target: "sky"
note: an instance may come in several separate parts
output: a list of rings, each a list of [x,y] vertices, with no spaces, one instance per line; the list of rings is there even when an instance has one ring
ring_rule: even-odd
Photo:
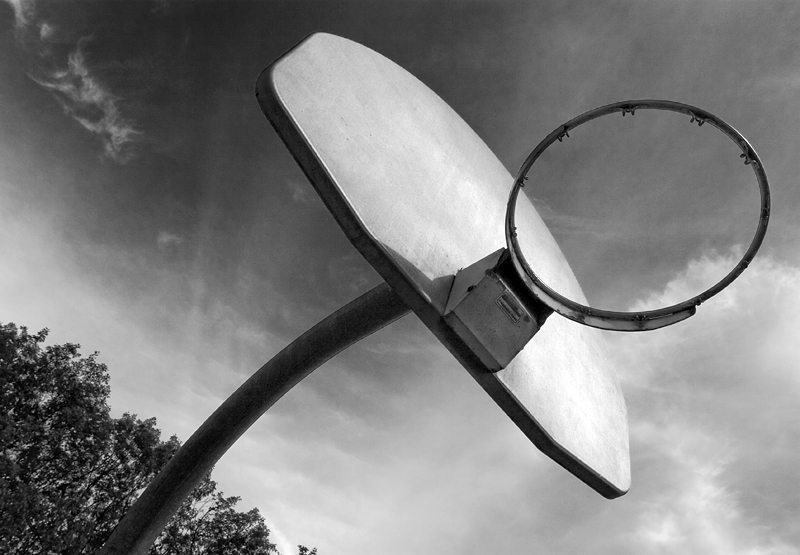
[[[512,174],[542,137],[573,116],[603,104],[631,98],[663,98],[696,105],[723,118],[745,135],[763,159],[774,197],[769,233],[757,258],[738,280],[681,324],[644,334],[605,334],[629,411],[632,476],[631,492],[616,501],[605,500],[540,453],[412,314],[338,355],[299,384],[254,425],[219,462],[212,474],[225,494],[242,496],[241,509],[258,506],[283,554],[302,542],[326,555],[380,553],[800,554],[800,343],[794,318],[800,308],[800,191],[795,183],[800,172],[800,5],[790,1],[394,2],[59,2],[3,0],[0,11],[0,321],[49,330],[52,343],[79,342],[85,355],[97,350],[111,372],[111,413],[156,417],[163,434],[186,439],[226,397],[275,353],[328,314],[381,282],[379,277],[348,242],[260,111],[253,89],[261,69],[314,30],[354,39],[390,58],[426,83],[472,126]],[[594,306],[623,310],[655,308],[696,295],[726,275],[747,247],[759,219],[756,179],[728,138],[673,114],[638,111],[635,118],[607,118],[581,128],[534,165],[534,200]]]

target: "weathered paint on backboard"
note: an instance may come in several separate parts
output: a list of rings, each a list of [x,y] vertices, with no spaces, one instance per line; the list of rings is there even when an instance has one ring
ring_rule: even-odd
[[[540,450],[609,499],[625,494],[630,484],[627,414],[619,384],[599,332],[554,315],[505,369],[495,373],[489,372],[442,319],[455,273],[504,246],[504,215],[513,178],[486,145],[452,109],[414,76],[376,52],[349,40],[326,34],[312,34],[267,68],[258,79],[257,94],[262,109],[352,243]],[[519,231],[529,259],[555,289],[585,304],[585,297],[558,245],[525,195],[518,200],[517,221],[527,222]]]

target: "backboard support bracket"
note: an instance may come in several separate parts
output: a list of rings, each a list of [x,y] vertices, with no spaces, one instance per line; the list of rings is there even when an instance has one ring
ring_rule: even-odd
[[[531,294],[529,289],[525,287],[512,264],[507,249],[502,248],[461,270],[456,274],[445,309],[444,320],[478,358],[490,372],[496,372],[505,368],[535,335],[553,311]]]

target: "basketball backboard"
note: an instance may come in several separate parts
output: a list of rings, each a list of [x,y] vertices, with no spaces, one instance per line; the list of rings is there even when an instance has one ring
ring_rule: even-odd
[[[528,344],[502,369],[489,369],[444,318],[456,274],[503,248],[506,204],[514,179],[472,129],[440,98],[408,72],[376,52],[346,39],[322,33],[311,35],[269,66],[257,80],[257,95],[263,111],[353,245],[538,448],[605,497],[612,498],[625,494],[630,484],[627,414],[624,400],[600,332],[553,315]],[[586,300],[563,254],[531,203],[521,194],[517,204],[517,219],[528,222],[520,237],[533,264],[550,276],[551,284],[572,298]]]

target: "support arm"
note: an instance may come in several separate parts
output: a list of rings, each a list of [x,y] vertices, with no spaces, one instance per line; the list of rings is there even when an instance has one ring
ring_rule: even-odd
[[[101,551],[100,555],[144,555],[188,495],[222,456],[254,422],[287,392],[315,369],[344,349],[407,314],[410,309],[391,289],[387,284],[383,283],[346,305],[317,324],[289,345],[263,366],[220,406],[175,454],[118,524]]]

